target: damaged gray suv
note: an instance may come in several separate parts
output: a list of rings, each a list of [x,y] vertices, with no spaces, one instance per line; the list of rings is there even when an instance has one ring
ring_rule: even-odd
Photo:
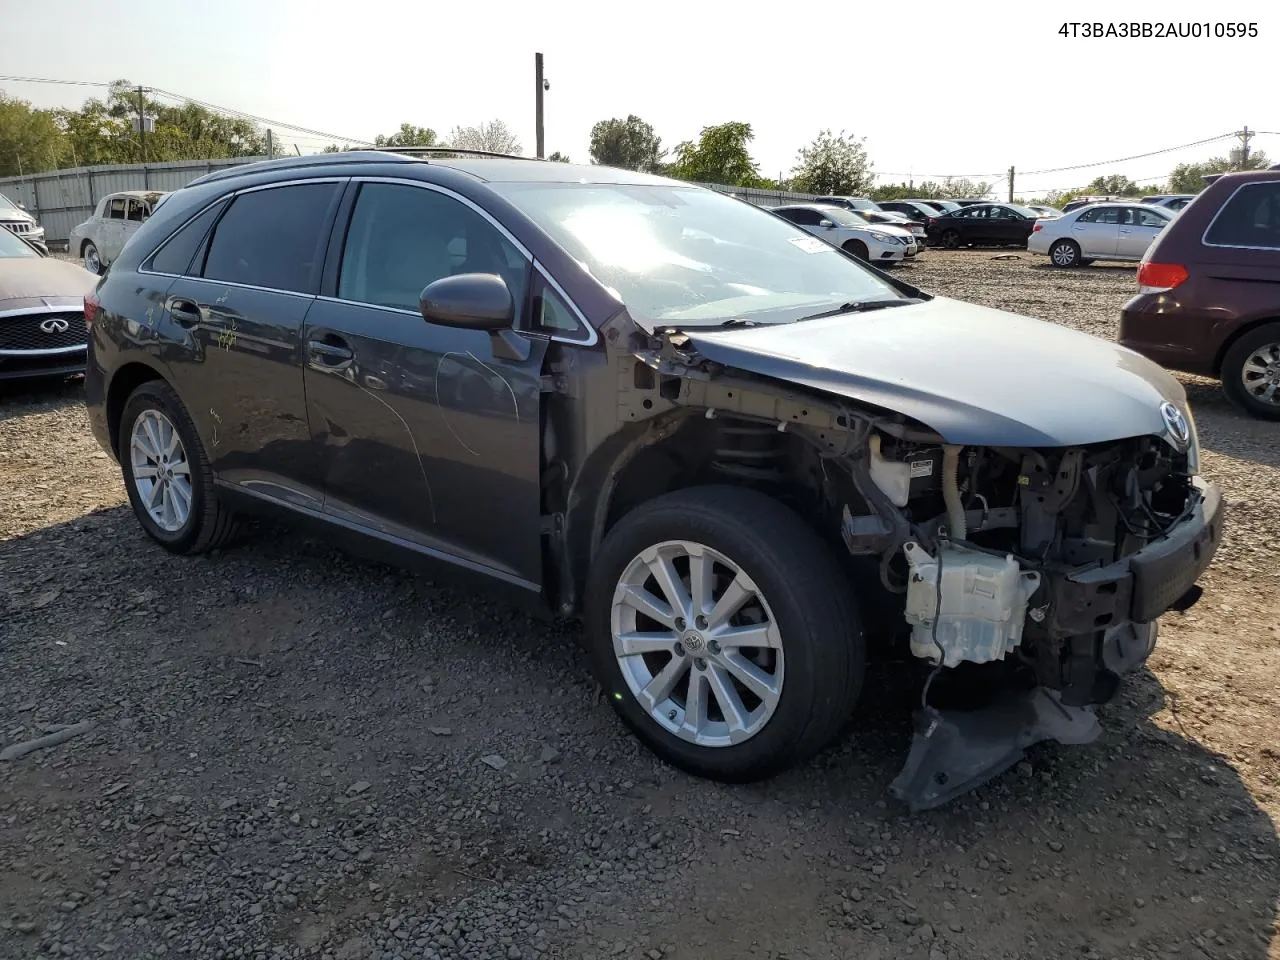
[[[892,791],[916,809],[937,805],[1009,767],[1033,741],[1085,742],[1099,733],[1094,711],[1152,651],[1160,614],[1192,604],[1223,533],[1220,491],[1199,478],[1196,429],[1181,386],[1158,366],[1117,345],[1039,321],[929,295],[742,201],[684,183],[605,167],[424,153],[354,152],[253,164],[211,174],[174,193],[138,231],[84,305],[91,339],[86,392],[94,434],[118,462],[139,524],[166,549],[186,555],[229,544],[248,515],[268,509],[307,520],[396,559],[424,559],[507,587],[559,616],[580,618],[596,675],[621,719],[660,757],[694,774],[726,781],[760,780],[808,758],[835,738],[853,714],[870,654],[915,662],[924,688],[914,743]],[[985,700],[954,706],[937,700],[947,686],[988,690]]]

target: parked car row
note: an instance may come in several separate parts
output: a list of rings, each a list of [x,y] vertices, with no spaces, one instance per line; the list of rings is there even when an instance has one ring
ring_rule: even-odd
[[[14,201],[0,193],[0,228],[21,237],[48,254],[45,230],[23,204]]]

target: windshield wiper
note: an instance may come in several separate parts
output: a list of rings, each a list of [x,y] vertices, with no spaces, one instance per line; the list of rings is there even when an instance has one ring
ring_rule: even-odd
[[[924,302],[917,298],[900,298],[902,299],[849,302],[838,307],[800,318],[796,322],[819,319],[847,313],[859,313],[886,308],[897,307]]]

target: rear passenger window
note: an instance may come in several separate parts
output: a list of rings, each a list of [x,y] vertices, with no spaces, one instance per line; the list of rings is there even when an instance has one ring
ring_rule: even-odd
[[[1205,242],[1210,245],[1280,249],[1280,182],[1250,183],[1240,188],[1229,198],[1212,223],[1205,237]]]
[[[167,241],[151,259],[150,263],[144,269],[163,274],[182,275],[187,273],[196,254],[218,214],[226,204],[219,201],[189,222]]]
[[[341,185],[334,183],[308,183],[253,191],[237,196],[215,228],[202,273],[204,278],[280,290],[309,293],[314,291],[328,237],[326,230],[330,209]]]
[[[106,215],[110,219],[124,219],[126,210],[126,199],[121,197],[110,198]]]

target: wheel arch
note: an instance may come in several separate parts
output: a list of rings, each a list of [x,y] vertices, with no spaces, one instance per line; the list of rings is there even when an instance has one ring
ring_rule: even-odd
[[[112,450],[119,450],[119,440],[120,420],[129,397],[144,383],[156,380],[168,382],[163,374],[156,368],[145,362],[133,359],[115,371],[109,382],[106,395],[106,419]]]
[[[1222,342],[1216,351],[1212,367],[1214,376],[1221,379],[1223,363],[1227,354],[1238,341],[1255,330],[1272,323],[1280,324],[1280,315],[1270,315],[1255,318],[1240,325]]]

